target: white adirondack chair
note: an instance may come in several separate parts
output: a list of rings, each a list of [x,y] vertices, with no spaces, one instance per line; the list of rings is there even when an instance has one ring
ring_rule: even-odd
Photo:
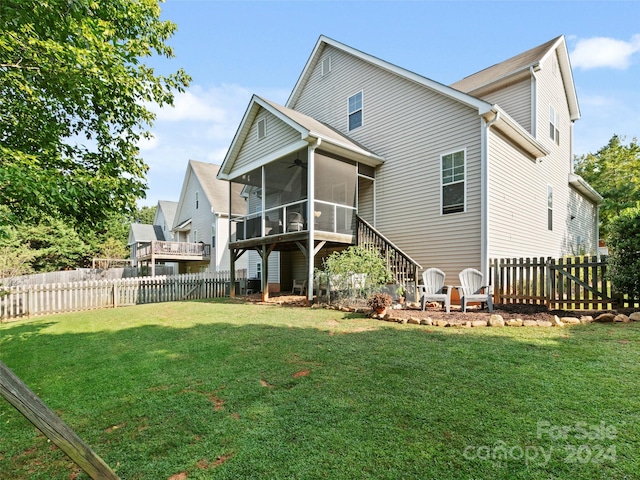
[[[444,286],[445,276],[443,271],[437,268],[429,268],[422,273],[422,285],[419,285],[420,291],[420,297],[421,307],[424,312],[427,301],[443,302],[448,314],[450,311],[451,296],[452,286]]]
[[[300,280],[294,279],[293,282],[292,290],[292,294],[295,294],[296,290],[298,290],[300,295],[304,294],[306,290],[307,280]]]
[[[492,300],[492,288],[488,285],[483,285],[483,276],[481,272],[472,268],[467,268],[459,273],[459,277],[461,284],[458,288],[460,297],[460,301],[463,313],[466,312],[467,302],[481,302],[483,309],[486,302],[490,313],[493,309]]]

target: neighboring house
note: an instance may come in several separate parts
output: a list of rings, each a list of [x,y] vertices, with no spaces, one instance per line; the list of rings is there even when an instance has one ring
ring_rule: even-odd
[[[127,245],[130,249],[131,266],[137,267],[139,262],[139,256],[145,246],[150,244],[155,241],[164,241],[164,235],[161,227],[162,226],[136,223],[130,225]]]
[[[180,261],[179,273],[228,271],[230,267],[229,234],[229,183],[216,179],[220,166],[189,159],[179,200],[176,206],[172,230],[174,241],[194,245],[204,249],[201,258],[187,261]],[[233,212],[237,214],[245,214],[247,207],[242,201]],[[237,184],[232,186],[233,195],[239,197],[243,186]],[[246,268],[246,259],[242,259],[234,264],[236,269]]]
[[[160,200],[157,205],[153,225],[157,225],[161,227],[165,241],[174,241],[173,232],[171,231],[174,221],[176,211],[178,204],[177,202],[171,201]]]
[[[272,252],[280,252],[279,279],[283,291],[289,289],[293,280],[302,278],[313,284],[313,271],[330,252],[358,243],[373,243],[382,248],[399,283],[416,282],[420,268],[437,267],[446,272],[448,284],[457,284],[459,271],[470,266],[488,273],[490,258],[557,256],[597,250],[599,194],[573,172],[572,126],[581,117],[564,36],[447,86],[322,36],[318,41],[285,106],[253,96],[217,177],[242,187],[242,195],[231,195],[232,221],[238,228],[230,243],[232,265],[248,250],[267,260]],[[263,283],[268,281],[269,262],[261,263]],[[308,298],[313,299],[313,289],[308,289]]]

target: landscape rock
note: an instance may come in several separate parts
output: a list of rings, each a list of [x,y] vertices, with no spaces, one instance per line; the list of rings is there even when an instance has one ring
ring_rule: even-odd
[[[600,323],[609,323],[614,321],[615,315],[612,313],[602,313],[596,317],[594,321]]]
[[[502,316],[497,314],[493,314],[489,319],[489,326],[494,327],[503,327],[505,326],[505,322]]]
[[[521,327],[523,324],[523,320],[518,318],[514,319],[511,319],[506,322],[507,327],[508,326]]]
[[[449,323],[449,321],[444,319],[436,319],[433,323],[435,326],[446,327],[450,326]]]
[[[552,322],[551,322],[553,326],[560,327],[564,327],[564,324],[557,315],[554,315],[554,318]]]
[[[553,323],[549,321],[539,320],[536,322],[538,326],[543,327],[552,327],[553,325]]]
[[[621,314],[619,314],[614,317],[613,321],[617,323],[629,323],[630,321],[629,317],[627,315]]]
[[[524,320],[523,322],[523,326],[528,327],[532,327],[538,326],[538,325],[537,321],[533,320]]]
[[[423,325],[429,325],[429,326],[433,325],[433,322],[431,318],[429,317],[422,319],[420,323]]]
[[[589,315],[590,316],[581,316],[580,318],[580,322],[583,323],[590,323],[594,322],[594,318],[593,317]]]
[[[487,321],[485,320],[472,320],[471,323],[472,327],[486,327],[487,325]]]
[[[635,322],[636,321],[640,322],[640,312],[634,312],[633,314],[632,312],[630,316],[629,314],[629,318],[630,320]]]
[[[470,328],[472,327],[471,322],[472,321],[465,321],[461,326],[465,328]]]
[[[559,320],[565,324],[579,324],[581,323],[580,319],[573,317],[563,317]]]
[[[420,323],[420,319],[415,317],[411,317],[408,319],[408,323],[413,324],[419,325]]]

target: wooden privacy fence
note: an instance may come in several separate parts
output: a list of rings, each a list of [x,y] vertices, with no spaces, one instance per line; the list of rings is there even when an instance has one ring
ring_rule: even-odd
[[[220,272],[214,274],[202,273],[160,277],[144,277],[114,280],[106,280],[6,287],[0,286],[0,321],[27,316],[50,314],[151,303],[178,301],[190,299],[205,299],[229,296],[230,272]]]
[[[491,282],[494,292],[494,302],[498,304],[523,304],[544,305],[551,309],[574,310],[585,310],[610,309],[618,307],[633,307],[640,306],[640,299],[630,299],[626,296],[613,292],[611,284],[606,277],[607,257],[584,256],[555,259],[542,257],[533,258],[492,259],[491,264]]]

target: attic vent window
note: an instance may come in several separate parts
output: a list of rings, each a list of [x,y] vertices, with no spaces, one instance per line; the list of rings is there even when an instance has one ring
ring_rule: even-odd
[[[322,61],[321,67],[322,71],[322,76],[324,76],[330,73],[332,64],[331,60],[331,56],[326,56]]]
[[[348,98],[348,130],[350,131],[362,126],[363,121],[363,111],[362,113],[363,107],[362,90],[356,94]]]
[[[258,140],[260,140],[266,137],[267,131],[266,118],[262,118],[264,119],[259,120],[257,126],[257,132]]]

